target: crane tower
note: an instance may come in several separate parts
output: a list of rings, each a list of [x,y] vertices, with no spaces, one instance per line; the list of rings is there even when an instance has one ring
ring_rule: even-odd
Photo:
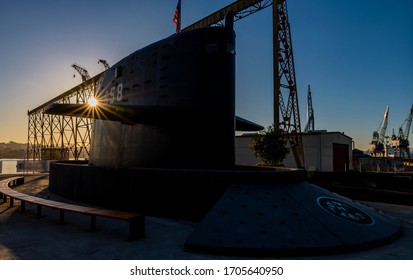
[[[275,0],[273,4],[273,41],[274,69],[273,73],[274,87],[274,125],[282,130],[287,137],[298,168],[304,167],[304,156],[301,131],[296,80],[294,62],[290,25],[288,18],[287,4],[285,0]],[[288,100],[285,102],[285,97]]]

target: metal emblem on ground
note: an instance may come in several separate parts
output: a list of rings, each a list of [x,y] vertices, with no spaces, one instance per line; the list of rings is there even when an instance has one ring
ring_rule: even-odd
[[[324,210],[330,214],[340,219],[353,223],[369,226],[375,224],[374,219],[364,212],[359,209],[348,204],[333,198],[329,197],[319,197],[317,200],[318,205]]]

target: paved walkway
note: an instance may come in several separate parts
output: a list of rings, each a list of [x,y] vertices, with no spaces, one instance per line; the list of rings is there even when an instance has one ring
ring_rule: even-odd
[[[0,259],[46,260],[89,259],[99,260],[108,259],[124,259],[128,260],[163,259],[167,260],[180,259],[239,259],[239,257],[188,253],[183,251],[184,242],[196,226],[196,223],[178,220],[150,217],[146,218],[146,238],[133,241],[127,241],[128,224],[122,221],[106,219],[98,219],[97,223],[100,228],[99,232],[89,232],[89,217],[67,213],[67,225],[59,226],[59,212],[45,208],[41,219],[37,219],[35,206],[27,205],[27,212],[21,214],[18,210],[18,202],[15,207],[8,209],[6,204],[0,204]],[[392,243],[373,249],[347,254],[298,258],[306,259],[413,259],[413,207],[368,202],[370,206],[384,211],[400,220],[403,226],[402,235]],[[22,192],[56,200],[69,201],[48,192],[48,175],[38,175],[26,177],[26,184],[15,189]]]

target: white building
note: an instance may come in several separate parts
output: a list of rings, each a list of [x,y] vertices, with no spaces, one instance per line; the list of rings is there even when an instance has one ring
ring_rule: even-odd
[[[314,131],[316,132],[302,133],[305,163],[305,169],[310,170],[330,172],[342,172],[352,170],[352,138],[340,132]],[[236,136],[236,164],[241,165],[256,165],[261,161],[255,157],[254,152],[249,149],[248,146],[251,141],[252,135],[250,134],[243,134],[245,135]],[[289,153],[283,163],[287,167],[293,168],[297,167],[292,153]]]

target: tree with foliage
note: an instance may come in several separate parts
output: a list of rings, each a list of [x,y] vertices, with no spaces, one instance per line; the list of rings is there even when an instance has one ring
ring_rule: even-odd
[[[277,164],[281,162],[286,156],[289,152],[289,150],[286,146],[286,141],[283,136],[283,132],[279,128],[275,128],[274,125],[268,126],[268,128],[254,136],[249,146],[249,149],[254,151],[256,157],[257,157],[264,161],[264,163],[272,166]]]

